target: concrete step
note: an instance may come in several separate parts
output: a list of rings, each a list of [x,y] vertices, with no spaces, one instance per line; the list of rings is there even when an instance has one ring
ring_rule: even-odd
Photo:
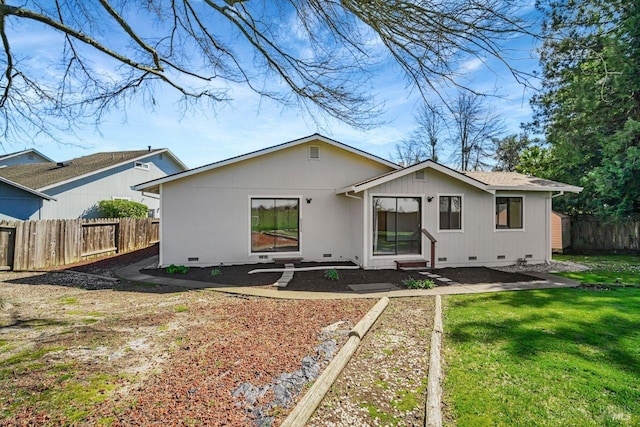
[[[398,261],[395,261],[398,270],[403,270],[407,269],[416,270],[423,269],[427,269],[428,262],[425,260],[402,260]]]

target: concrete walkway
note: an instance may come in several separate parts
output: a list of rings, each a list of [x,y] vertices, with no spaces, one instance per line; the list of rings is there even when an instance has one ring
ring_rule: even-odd
[[[281,290],[263,287],[248,287],[192,281],[146,275],[140,272],[141,269],[157,262],[159,257],[155,256],[123,268],[116,271],[116,276],[129,281],[183,287],[189,289],[205,289],[232,294],[270,298],[306,300],[353,299],[362,299],[379,298],[386,296],[390,298],[401,297],[414,297],[434,295],[443,295],[466,294],[508,291],[577,287],[579,283],[569,279],[545,273],[526,273],[541,279],[536,281],[505,283],[466,284],[442,286],[431,289],[410,290],[406,289],[386,292],[364,293],[346,293],[295,291]]]

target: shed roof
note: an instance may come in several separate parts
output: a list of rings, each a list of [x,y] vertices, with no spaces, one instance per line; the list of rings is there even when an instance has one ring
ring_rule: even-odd
[[[179,165],[186,169],[185,165],[168,150],[163,149],[108,152],[98,153],[73,159],[67,162],[56,163],[55,162],[24,164],[10,166],[0,169],[0,177],[10,180],[25,187],[40,191],[104,171],[128,162],[140,160],[155,154],[167,152]],[[63,163],[66,166],[59,166]]]

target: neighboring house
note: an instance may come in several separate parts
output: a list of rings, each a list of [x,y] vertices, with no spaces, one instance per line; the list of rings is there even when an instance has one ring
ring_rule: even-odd
[[[48,162],[53,162],[53,160],[41,153],[34,149],[28,149],[18,152],[6,154],[0,154],[0,167],[10,166],[18,164],[43,163]]]
[[[551,198],[561,192],[580,192],[581,188],[513,173],[458,172],[430,160],[405,168],[378,157],[317,134],[276,146],[137,185],[136,189],[160,194],[162,211],[160,265],[178,264],[201,266],[225,264],[271,262],[274,258],[301,258],[307,261],[352,261],[367,269],[395,268],[397,260],[431,260],[430,241],[422,231],[426,230],[436,238],[435,267],[514,264],[518,259],[526,259],[531,263],[544,263],[551,258],[550,227]]]
[[[131,187],[140,181],[162,177],[186,170],[186,166],[167,149],[143,150],[98,153],[58,163],[52,162],[13,165],[0,168],[0,219],[15,219],[19,220],[46,219],[90,218],[97,216],[96,203],[101,200],[124,199],[143,203],[149,207],[151,216],[158,216],[159,208],[158,195],[136,191]]]

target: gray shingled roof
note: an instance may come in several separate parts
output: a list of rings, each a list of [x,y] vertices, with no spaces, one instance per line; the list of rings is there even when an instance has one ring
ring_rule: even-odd
[[[548,188],[557,187],[567,187],[567,184],[554,181],[521,174],[516,172],[497,172],[475,171],[462,172],[472,178],[491,186],[508,187],[531,187],[529,188],[544,187]]]
[[[120,164],[146,155],[165,150],[163,149],[155,149],[150,151],[144,150],[98,153],[70,160],[68,166],[60,167],[54,162],[13,165],[8,167],[0,168],[0,176],[29,188],[36,190],[61,182],[65,181]]]

